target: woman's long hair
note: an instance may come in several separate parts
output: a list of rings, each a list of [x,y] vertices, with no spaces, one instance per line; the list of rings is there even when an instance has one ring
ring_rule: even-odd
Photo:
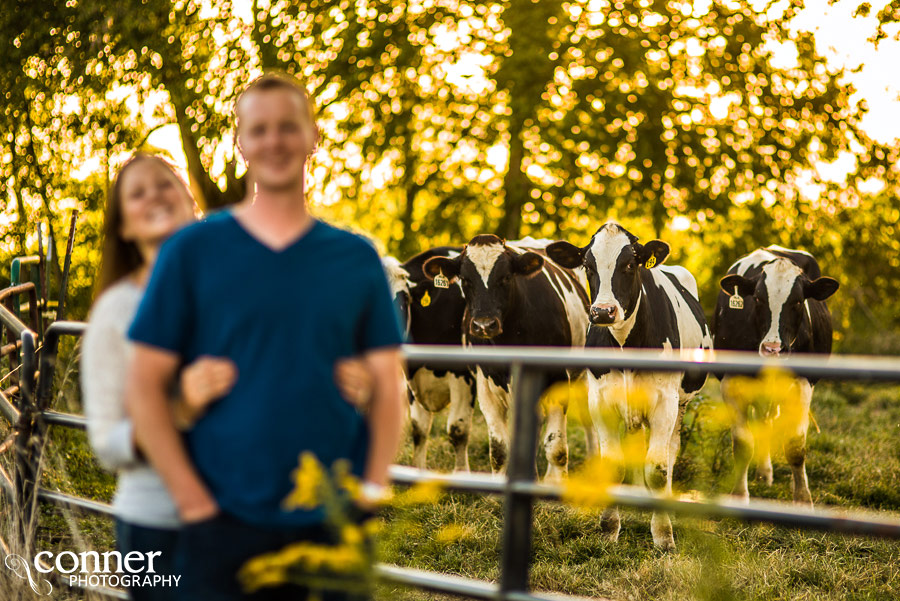
[[[124,174],[131,166],[144,161],[153,161],[167,169],[178,182],[188,190],[182,179],[172,165],[166,160],[158,155],[143,153],[137,153],[126,161],[116,176],[109,190],[103,228],[103,237],[100,272],[96,287],[96,296],[121,279],[136,271],[144,264],[144,260],[135,242],[123,240],[121,233],[123,222],[122,211],[121,184]]]

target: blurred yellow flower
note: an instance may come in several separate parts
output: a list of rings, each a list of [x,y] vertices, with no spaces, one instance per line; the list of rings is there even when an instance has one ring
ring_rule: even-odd
[[[557,382],[548,388],[543,394],[540,399],[541,407],[545,414],[551,408],[556,406],[567,407],[569,398],[569,390],[568,382]]]
[[[362,574],[367,568],[367,560],[358,545],[345,544],[337,545],[325,545],[306,542],[301,542],[290,545],[279,551],[255,557],[244,564],[238,574],[238,578],[247,592],[252,592],[266,586],[275,586],[288,582],[288,571],[314,576],[323,572],[331,574]]]
[[[439,529],[434,536],[435,541],[441,544],[446,545],[452,544],[472,537],[472,530],[470,527],[457,524],[449,524]]]
[[[627,433],[622,441],[621,456],[626,467],[639,467],[643,466],[646,460],[647,450],[646,438],[643,429],[630,431]]]
[[[723,402],[720,401],[716,402],[710,402],[702,404],[702,412],[698,412],[698,419],[705,425],[715,429],[719,429],[730,428],[735,422],[736,414],[733,407]]]
[[[373,537],[378,535],[385,529],[386,525],[382,519],[376,518],[372,518],[365,521],[361,526],[366,537]]]
[[[362,485],[359,479],[351,471],[350,464],[345,459],[335,462],[333,469],[335,481],[339,489],[346,491],[352,501],[359,500],[362,494]]]
[[[344,543],[348,545],[359,545],[363,543],[364,537],[362,528],[353,524],[346,524],[341,530],[341,538]]]
[[[326,475],[316,456],[310,452],[303,452],[299,459],[299,467],[292,472],[292,477],[294,481],[294,489],[284,500],[282,504],[285,509],[312,509],[321,504],[321,493],[320,488],[325,482]]]
[[[762,371],[758,378],[742,377],[731,378],[723,392],[736,403],[742,419],[746,419],[746,428],[753,437],[757,450],[756,455],[766,455],[770,449],[781,449],[787,441],[805,431],[810,416],[800,381],[788,371],[776,368],[769,368]]]
[[[587,461],[582,468],[564,482],[561,500],[565,503],[584,509],[592,509],[603,508],[610,503],[609,488],[613,483],[618,468],[609,461],[598,457],[594,457]]]
[[[434,504],[438,502],[442,496],[444,487],[442,483],[433,480],[418,483],[410,487],[400,494],[394,495],[388,503],[392,506],[397,507],[407,507],[417,505],[430,504]]]

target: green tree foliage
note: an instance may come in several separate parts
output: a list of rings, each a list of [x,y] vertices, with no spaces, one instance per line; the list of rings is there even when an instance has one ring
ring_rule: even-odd
[[[304,79],[319,110],[322,141],[309,169],[316,212],[371,234],[389,251],[404,257],[435,244],[461,243],[480,232],[582,239],[610,216],[622,220],[643,237],[661,236],[673,243],[673,258],[696,272],[708,306],[726,264],[757,246],[774,242],[814,250],[832,275],[854,277],[856,266],[873,264],[883,271],[878,284],[836,302],[846,328],[861,299],[896,280],[897,266],[879,250],[854,256],[846,241],[865,232],[891,247],[891,200],[896,196],[898,149],[874,143],[858,126],[865,107],[852,104],[850,87],[816,53],[813,36],[790,29],[798,2],[764,6],[744,0],[689,2],[678,0],[533,0],[412,0],[402,3],[373,0],[252,1],[158,0],[116,3],[56,0],[43,3],[20,2],[0,16],[0,77],[5,101],[0,110],[0,192],[7,201],[4,253],[21,254],[34,251],[34,223],[43,220],[51,230],[59,255],[67,207],[78,207],[83,213],[74,280],[77,290],[88,291],[106,183],[129,150],[145,146],[152,130],[167,124],[177,125],[194,193],[206,209],[228,205],[244,197],[246,187],[233,140],[232,106],[241,86],[265,69],[281,69]],[[844,182],[827,181],[817,175],[820,164],[849,156],[855,164]],[[858,184],[875,177],[886,185],[876,197],[859,194]],[[894,2],[878,12],[883,27],[891,23]],[[93,175],[72,176],[87,161],[96,167]],[[877,322],[896,324],[896,311],[887,311]]]

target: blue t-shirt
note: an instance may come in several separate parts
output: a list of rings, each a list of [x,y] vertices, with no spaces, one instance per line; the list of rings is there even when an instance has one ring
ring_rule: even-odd
[[[298,241],[277,252],[259,242],[226,210],[174,234],[162,248],[129,334],[131,340],[176,352],[186,364],[203,355],[228,357],[236,363],[239,377],[230,394],[215,402],[185,437],[195,465],[222,509],[248,522],[263,525],[305,525],[322,521],[321,511],[284,511],[280,504],[293,488],[290,476],[302,451],[312,451],[327,469],[338,459],[348,459],[356,476],[363,475],[368,444],[368,429],[362,415],[340,395],[332,374],[336,360],[373,349],[399,345],[402,339],[389,288],[376,250],[363,238],[318,221]]]

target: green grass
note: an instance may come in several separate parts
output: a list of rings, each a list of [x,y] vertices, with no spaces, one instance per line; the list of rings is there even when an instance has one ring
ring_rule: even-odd
[[[876,539],[837,536],[723,520],[673,519],[678,550],[666,555],[653,548],[647,513],[622,509],[622,531],[618,543],[606,542],[600,534],[598,514],[558,504],[541,502],[535,506],[532,586],[538,590],[614,599],[695,600],[900,599],[900,544]],[[822,432],[810,428],[807,468],[815,504],[888,511],[900,516],[900,387],[850,384],[821,384],[817,387],[812,409]],[[503,510],[502,499],[449,493],[436,505],[387,510],[383,519],[389,527],[379,543],[380,560],[400,565],[492,581],[498,578]],[[676,467],[676,489],[716,494],[730,490],[732,462],[730,434],[697,418],[718,396],[717,382],[711,382],[686,414],[681,456]],[[53,427],[48,445],[43,482],[47,487],[108,502],[114,490],[114,479],[96,466],[83,433]],[[73,515],[42,506],[37,544],[44,549],[110,549],[114,542],[109,519]],[[429,467],[450,472],[454,463],[454,451],[443,431],[446,416],[436,418],[429,447]],[[752,480],[751,495],[770,499],[790,500],[790,469],[775,456],[775,484],[770,487]],[[483,418],[476,412],[470,447],[470,463],[475,471],[489,471],[487,437]],[[377,600],[444,600],[452,597],[380,584]],[[579,425],[569,424],[570,466],[575,471],[585,458],[584,434]],[[462,526],[461,535],[452,542],[439,542],[441,530],[454,525]],[[60,403],[76,397],[71,376],[64,380]],[[410,464],[412,446],[406,438],[399,462]],[[80,413],[77,402],[55,408]],[[17,584],[0,578],[0,593]],[[538,458],[539,473],[546,463]]]
[[[673,519],[678,550],[666,555],[653,548],[647,513],[624,509],[620,541],[611,544],[600,535],[598,514],[556,504],[540,503],[536,506],[531,585],[538,590],[620,599],[688,600],[893,599],[900,597],[900,545],[892,541],[806,532],[727,520]],[[900,387],[823,383],[817,387],[813,407],[821,432],[810,429],[807,466],[814,503],[900,512]],[[391,511],[384,519],[400,533],[382,540],[381,559],[400,565],[488,580],[498,579],[503,506],[499,500],[449,493],[438,505]],[[686,415],[683,448],[676,470],[676,488],[715,494],[730,491],[732,462],[729,433],[695,420],[706,404],[718,399],[718,384],[712,381]],[[429,450],[429,467],[444,471],[453,469],[453,449],[443,433],[443,420],[436,418]],[[771,487],[753,480],[750,494],[770,499],[790,500],[790,469],[775,456],[775,482]],[[488,454],[483,418],[476,416],[469,456],[474,470],[488,471]],[[584,438],[580,427],[569,424],[570,466],[575,470],[584,460]],[[436,542],[436,532],[452,523],[466,526],[466,536],[450,545]],[[441,596],[386,587],[379,596],[384,599],[445,599]],[[412,446],[406,443],[400,462],[409,462]]]

